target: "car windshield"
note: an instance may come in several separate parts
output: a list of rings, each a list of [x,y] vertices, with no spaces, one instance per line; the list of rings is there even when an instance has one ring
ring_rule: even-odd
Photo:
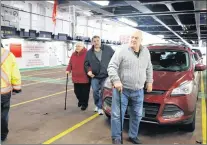
[[[150,50],[152,64],[153,66],[153,70],[158,71],[184,71],[188,69],[189,67],[189,55],[188,53],[184,51],[172,50]]]

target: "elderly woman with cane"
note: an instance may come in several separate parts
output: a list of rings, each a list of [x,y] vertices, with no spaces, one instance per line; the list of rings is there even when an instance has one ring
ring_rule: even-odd
[[[84,61],[87,53],[87,49],[84,47],[84,43],[82,42],[77,42],[75,51],[72,55],[67,68],[66,71],[67,76],[68,74],[72,73],[72,80],[74,84],[74,92],[78,100],[78,107],[81,107],[81,110],[86,110],[87,106],[88,108],[88,104],[90,89],[90,81],[87,75],[84,70]]]

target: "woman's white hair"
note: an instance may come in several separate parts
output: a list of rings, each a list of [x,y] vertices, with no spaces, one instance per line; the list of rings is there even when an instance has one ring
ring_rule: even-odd
[[[76,47],[78,45],[82,46],[84,48],[85,47],[84,42],[80,41],[76,43],[75,46]]]

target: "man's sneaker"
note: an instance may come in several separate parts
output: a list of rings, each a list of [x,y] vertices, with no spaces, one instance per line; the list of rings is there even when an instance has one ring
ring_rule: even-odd
[[[98,112],[98,108],[97,106],[94,110],[94,112]]]
[[[98,110],[99,115],[103,115],[103,110],[101,109]]]
[[[137,138],[130,138],[130,136],[128,140],[134,144],[142,144],[140,140]]]
[[[121,144],[121,143],[120,139],[112,139],[112,144]]]

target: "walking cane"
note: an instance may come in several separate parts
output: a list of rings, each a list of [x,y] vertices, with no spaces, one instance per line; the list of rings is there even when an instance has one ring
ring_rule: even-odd
[[[67,96],[67,92],[68,80],[68,75],[67,73],[66,83],[66,87],[65,100],[65,106],[64,110],[66,110],[66,104]]]
[[[122,104],[121,100],[122,94],[121,96],[122,92],[120,90],[119,92],[119,96],[120,100],[119,98],[120,102],[120,122],[121,126],[120,124],[121,128],[121,144],[123,144],[123,135],[122,122]]]

